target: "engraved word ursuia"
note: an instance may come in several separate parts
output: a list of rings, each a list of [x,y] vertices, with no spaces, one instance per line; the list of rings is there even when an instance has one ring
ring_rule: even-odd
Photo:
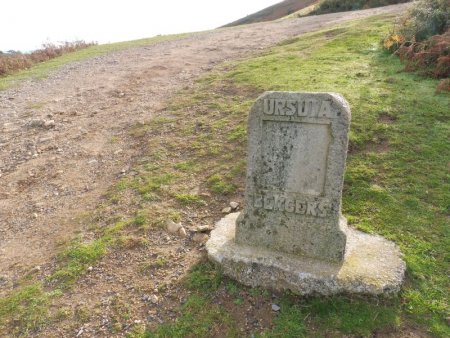
[[[320,118],[328,118],[333,119],[338,117],[341,113],[334,113],[331,108],[331,102],[327,100],[321,101],[311,99],[303,100],[295,100],[273,99],[264,99],[264,114],[268,115],[281,116],[313,117]]]

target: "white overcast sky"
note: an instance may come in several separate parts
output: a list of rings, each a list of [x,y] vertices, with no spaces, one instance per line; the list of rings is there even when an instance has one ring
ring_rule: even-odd
[[[4,51],[11,50],[27,51],[39,48],[44,42],[73,41],[79,39],[87,41],[96,41],[100,43],[114,42],[149,37],[160,34],[179,33],[212,29],[235,20],[281,1],[281,0],[194,0],[78,0],[0,0],[0,50]]]

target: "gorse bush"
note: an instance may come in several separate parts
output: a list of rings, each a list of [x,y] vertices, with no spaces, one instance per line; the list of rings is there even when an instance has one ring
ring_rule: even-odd
[[[389,5],[403,3],[411,1],[412,0],[323,0],[319,5],[317,9],[312,12],[312,14],[320,14],[354,10],[384,6]]]
[[[450,26],[450,0],[419,0],[415,4],[408,13],[399,29],[399,33],[404,37],[406,41],[410,41],[414,40],[418,42],[423,41],[431,37],[431,36],[445,33]]]
[[[420,71],[425,75],[444,79],[450,76],[450,0],[421,0],[416,2],[401,21],[399,26],[395,27],[389,35],[383,40],[383,45],[386,50],[399,56],[402,61],[406,63],[405,71]],[[445,90],[450,90],[449,79],[442,81],[438,87],[438,91]]]
[[[41,49],[39,49],[30,53],[23,53],[11,51],[12,52],[4,53],[0,52],[0,76],[4,76],[20,70],[29,68],[37,63],[46,61],[62,55],[68,53],[91,46],[97,43],[88,43],[84,41],[75,41],[73,42],[65,42],[59,45],[51,44],[44,44]]]

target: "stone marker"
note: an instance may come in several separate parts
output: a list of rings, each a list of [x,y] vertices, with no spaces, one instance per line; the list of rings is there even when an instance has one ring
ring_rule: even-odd
[[[341,262],[344,256],[346,241],[345,229],[346,221],[341,215],[341,201],[350,119],[350,108],[341,96],[330,94],[310,94],[270,93],[256,103],[249,117],[248,162],[245,199],[246,205],[236,224],[236,243],[265,247],[277,251]]]
[[[386,294],[397,292],[403,280],[405,267],[400,251],[394,244],[378,236],[367,235],[347,227],[346,219],[341,215],[341,202],[350,120],[350,107],[340,95],[332,93],[311,93],[267,92],[256,101],[250,113],[248,124],[248,153],[245,204],[243,212],[228,215],[219,222],[206,245],[210,259],[222,265],[226,274],[247,285],[290,290],[303,294],[315,293],[328,294],[343,292]]]

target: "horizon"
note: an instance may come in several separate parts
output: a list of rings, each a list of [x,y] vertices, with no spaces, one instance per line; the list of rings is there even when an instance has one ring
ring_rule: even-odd
[[[200,31],[212,29],[222,26],[282,1],[283,0],[249,0],[244,2],[236,0],[231,0],[219,3],[203,0],[192,0],[188,3],[179,0],[175,0],[169,3],[160,1],[152,4],[142,0],[130,0],[126,2],[117,0],[91,2],[87,0],[80,0],[76,2],[64,3],[53,0],[44,0],[37,2],[30,0],[17,0],[1,5],[5,15],[0,22],[0,31],[9,33],[0,39],[0,51],[17,51],[25,53],[41,48],[44,44],[51,43],[55,44],[80,40],[102,44],[147,38],[158,35],[162,35]],[[26,25],[20,24],[26,21]]]

